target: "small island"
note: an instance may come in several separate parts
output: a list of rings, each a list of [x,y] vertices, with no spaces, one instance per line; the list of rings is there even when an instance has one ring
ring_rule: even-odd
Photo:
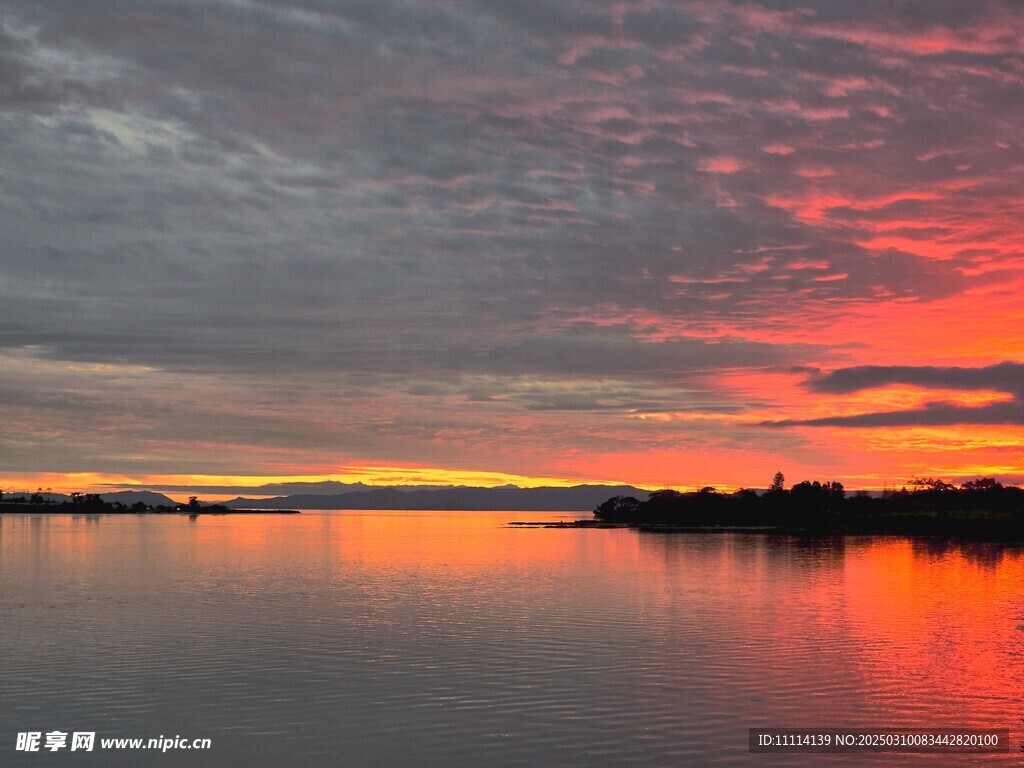
[[[192,495],[186,504],[148,504],[142,501],[127,504],[114,500],[104,500],[99,494],[72,492],[68,499],[54,499],[40,492],[28,495],[6,496],[0,491],[0,514],[63,514],[84,515],[139,514],[183,514],[191,516],[205,515],[286,514],[300,514],[298,510],[276,509],[233,509],[220,504],[205,504]]]
[[[650,531],[707,531],[740,530],[803,534],[884,534],[941,536],[991,541],[1024,542],[1024,489],[984,477],[957,486],[934,478],[914,479],[901,489],[870,493],[862,490],[849,496],[840,482],[804,481],[786,489],[781,471],[766,491],[744,489],[725,494],[709,486],[695,492],[655,491],[645,502],[630,496],[615,496],[594,509],[594,521],[580,521],[592,525],[632,527]]]

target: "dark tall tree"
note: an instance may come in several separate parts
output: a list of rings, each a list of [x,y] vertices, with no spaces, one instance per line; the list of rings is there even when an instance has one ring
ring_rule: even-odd
[[[967,481],[961,484],[961,489],[968,491],[989,491],[1003,488],[1002,484],[993,478],[979,478],[979,479]]]
[[[908,484],[919,490],[926,490],[943,492],[956,490],[956,486],[946,482],[938,478],[925,477],[927,478],[913,478]]]

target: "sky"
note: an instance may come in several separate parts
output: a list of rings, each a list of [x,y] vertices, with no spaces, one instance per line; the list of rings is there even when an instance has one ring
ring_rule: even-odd
[[[914,476],[1024,480],[1024,185],[1024,10],[1014,2],[943,0],[706,1],[630,0],[204,0],[200,2],[4,0],[0,19],[0,486],[54,488],[238,486],[323,480],[377,484],[626,482],[647,487],[765,487],[778,469],[790,479],[840,480],[850,487],[896,487]]]

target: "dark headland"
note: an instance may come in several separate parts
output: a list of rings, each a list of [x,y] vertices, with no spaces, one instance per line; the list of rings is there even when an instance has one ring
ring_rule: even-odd
[[[583,525],[612,525],[633,527],[648,531],[743,530],[803,534],[885,534],[939,536],[992,541],[1024,542],[1024,489],[984,477],[958,486],[931,478],[912,480],[905,488],[877,493],[859,492],[848,495],[840,482],[804,481],[786,489],[780,472],[767,491],[741,490],[726,494],[709,487],[694,492],[656,491],[645,502],[629,496],[614,496],[596,507],[593,521],[579,521]]]
[[[193,496],[187,503],[179,504],[159,494],[148,494],[164,502],[150,503],[142,499],[127,503],[119,499],[105,499],[98,494],[73,493],[66,497],[54,498],[52,494],[35,493],[27,496],[5,496],[0,493],[0,514],[73,514],[78,515],[145,514],[228,515],[257,514],[299,514],[298,510],[278,509],[257,509],[253,508],[233,509],[220,504],[204,504]]]

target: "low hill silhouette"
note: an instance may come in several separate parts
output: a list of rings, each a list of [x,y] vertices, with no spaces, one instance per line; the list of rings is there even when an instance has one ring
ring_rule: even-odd
[[[785,490],[779,473],[766,493],[747,489],[723,494],[710,487],[687,494],[665,489],[651,493],[647,501],[621,494],[596,506],[595,519],[607,523],[618,523],[654,529],[735,528],[761,528],[814,533],[897,533],[1024,541],[1024,488],[1003,485],[992,478],[980,478],[957,486],[930,478],[911,481],[908,488],[872,495],[862,492],[849,496],[839,482],[804,481]]]
[[[476,487],[444,487],[435,489],[405,490],[397,488],[384,488],[333,495],[311,494],[292,495],[263,499],[253,499],[240,497],[223,502],[225,506],[236,509],[254,506],[270,509],[282,507],[304,509],[339,510],[440,510],[463,511],[479,510],[512,511],[587,511],[611,495],[626,495],[646,499],[650,492],[631,486],[581,485],[570,487],[521,488],[510,486],[492,488]]]

